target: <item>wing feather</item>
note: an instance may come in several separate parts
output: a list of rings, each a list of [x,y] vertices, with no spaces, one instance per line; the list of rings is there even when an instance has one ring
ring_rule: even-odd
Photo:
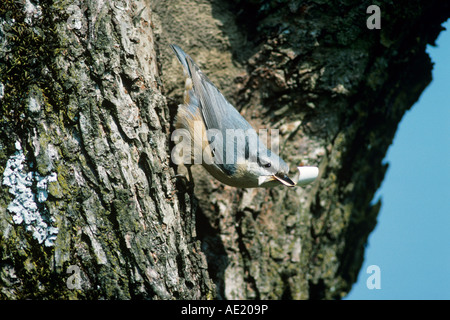
[[[192,79],[193,89],[189,92],[198,103],[205,125],[206,129],[211,130],[210,132],[220,132],[221,136],[212,140],[212,147],[215,157],[219,164],[225,171],[230,172],[233,168],[228,168],[225,162],[226,158],[226,145],[227,129],[238,129],[242,130],[247,134],[257,134],[251,126],[244,118],[226,99],[223,95],[200,69],[191,57],[176,45],[171,45],[177,57],[180,61],[185,71],[185,75]],[[248,153],[256,152],[256,150],[246,150],[244,147],[244,150],[232,150],[236,152]],[[239,157],[244,158],[245,154],[240,154]]]

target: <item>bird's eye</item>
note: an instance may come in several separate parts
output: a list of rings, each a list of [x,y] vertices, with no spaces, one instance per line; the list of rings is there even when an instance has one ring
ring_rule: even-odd
[[[271,163],[268,163],[264,165],[264,167],[269,168],[271,167]]]

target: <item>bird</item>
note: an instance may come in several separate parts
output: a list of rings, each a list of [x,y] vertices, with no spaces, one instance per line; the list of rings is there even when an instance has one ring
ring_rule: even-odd
[[[185,80],[184,103],[179,105],[175,119],[175,128],[187,132],[194,141],[187,145],[193,149],[186,164],[191,178],[190,168],[191,160],[202,165],[214,178],[227,185],[239,188],[254,188],[259,187],[266,188],[281,185],[293,187],[297,184],[288,177],[289,165],[275,153],[268,149],[261,140],[255,130],[217,88],[200,69],[193,59],[176,44],[169,44],[183,68]],[[200,156],[201,162],[197,156]]]

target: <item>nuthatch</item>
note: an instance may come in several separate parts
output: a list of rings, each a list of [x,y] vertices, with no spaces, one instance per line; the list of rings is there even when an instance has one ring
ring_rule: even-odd
[[[277,154],[267,149],[251,126],[243,117],[225,98],[209,79],[202,72],[190,56],[185,53],[179,46],[171,44],[172,48],[184,69],[185,81],[184,104],[179,106],[176,119],[176,129],[186,129],[194,139],[200,139],[200,143],[194,143],[194,154],[198,153],[203,156],[202,164],[210,174],[223,183],[232,186],[245,188],[262,187],[270,187],[282,184],[291,187],[297,185],[288,177],[289,167]]]

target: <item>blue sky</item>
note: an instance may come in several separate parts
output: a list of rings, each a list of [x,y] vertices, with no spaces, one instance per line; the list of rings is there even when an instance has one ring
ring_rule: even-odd
[[[427,51],[435,64],[433,70],[433,80],[421,95],[420,99],[405,115],[400,124],[393,143],[389,149],[385,161],[390,164],[384,182],[374,199],[382,198],[382,204],[377,225],[369,238],[365,254],[365,259],[356,283],[346,299],[450,299],[450,20],[443,25],[447,30],[440,33],[436,47],[428,46]],[[381,288],[369,290],[366,283],[371,274],[366,272],[369,265],[378,265]]]

